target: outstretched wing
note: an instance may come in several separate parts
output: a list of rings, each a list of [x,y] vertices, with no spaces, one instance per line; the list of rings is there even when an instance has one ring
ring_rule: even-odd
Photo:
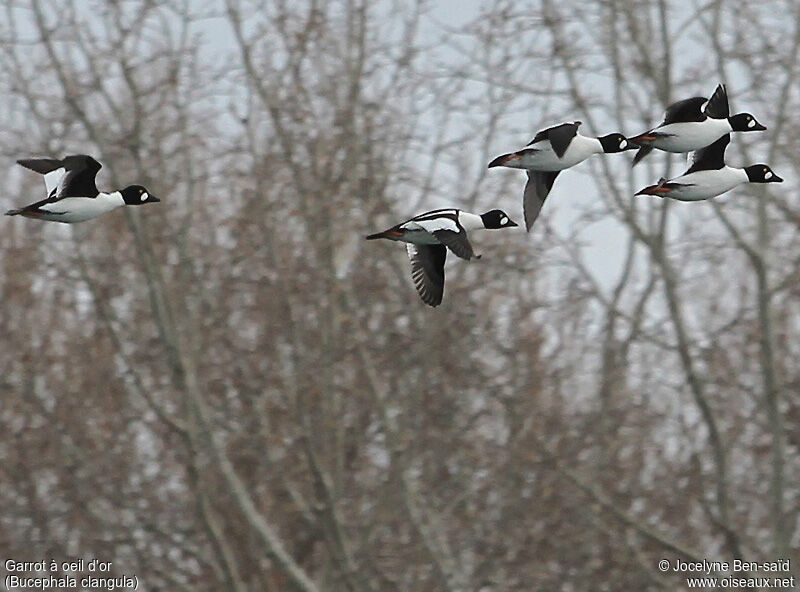
[[[407,243],[407,251],[411,264],[411,275],[416,289],[423,302],[433,307],[438,306],[442,300],[444,284],[444,265],[446,258],[446,247],[442,245],[418,245]]]
[[[713,143],[701,149],[695,151],[692,155],[692,164],[685,174],[691,173],[704,170],[717,170],[725,167],[724,156],[726,148],[730,141],[730,134],[725,134]]]
[[[48,195],[47,200],[53,201],[68,197],[95,197],[98,193],[95,182],[95,178],[102,165],[89,155],[70,155],[61,160],[53,159],[22,159],[17,161],[20,165],[43,175]]]
[[[526,230],[529,231],[538,216],[551,189],[556,178],[560,171],[534,171],[528,170],[528,180],[525,187],[523,197],[523,207],[526,226]]]
[[[694,97],[679,101],[672,104],[666,109],[664,121],[659,127],[674,123],[695,122],[701,122],[706,119],[706,115],[702,110],[707,101],[704,97]]]
[[[639,147],[639,148],[632,162],[632,167],[639,163],[643,159],[653,151],[654,147],[647,145],[643,145]]]
[[[67,197],[97,197],[98,191],[95,182],[95,178],[102,165],[90,156],[86,155],[67,156],[63,161],[65,166],[66,172],[59,183],[56,194],[56,199],[61,199]]]
[[[451,250],[454,254],[460,258],[468,260],[475,256],[472,246],[464,229],[459,229],[459,231],[445,230],[438,230],[433,233],[436,238],[445,246]]]
[[[561,124],[538,132],[529,145],[545,140],[549,140],[553,150],[559,158],[563,157],[570,143],[577,133],[578,128],[582,122],[577,121],[575,122]]]
[[[458,210],[452,209],[440,209],[425,213],[415,217],[400,226],[407,229],[412,226],[430,233],[443,245],[449,248],[458,257],[468,260],[475,256],[465,230],[458,221]]]
[[[727,118],[730,114],[728,98],[724,84],[719,84],[710,98],[704,109],[705,114],[712,118],[719,119]]]
[[[17,163],[44,176],[48,198],[53,197],[56,189],[66,170],[63,165],[63,161],[55,159],[19,159]]]

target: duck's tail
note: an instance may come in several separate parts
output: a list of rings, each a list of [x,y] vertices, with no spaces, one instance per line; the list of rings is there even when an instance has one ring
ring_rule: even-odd
[[[366,236],[366,240],[373,240],[385,238],[389,239],[401,237],[403,236],[403,233],[394,229],[390,229],[379,233],[377,233]]]
[[[521,158],[520,152],[510,153],[499,156],[494,159],[489,163],[487,168],[492,168],[506,165],[506,163],[515,161]]]
[[[13,209],[6,212],[5,215],[10,216],[18,215],[22,213],[24,211],[21,209]]]
[[[636,193],[635,195],[654,195],[661,196],[670,193],[675,188],[675,184],[670,183],[663,177],[659,179],[657,184],[649,186]]]

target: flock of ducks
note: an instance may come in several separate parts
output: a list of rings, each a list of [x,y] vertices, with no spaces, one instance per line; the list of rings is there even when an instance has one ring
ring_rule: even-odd
[[[499,156],[491,161],[487,167],[506,167],[526,170],[528,178],[523,194],[523,210],[527,231],[534,224],[559,173],[599,153],[616,153],[634,149],[638,150],[633,162],[634,166],[655,149],[676,153],[693,152],[692,164],[684,174],[669,180],[662,178],[658,182],[639,191],[636,195],[652,195],[685,201],[705,200],[726,192],[743,183],[783,182],[766,164],[756,164],[740,169],[726,166],[724,154],[732,132],[762,131],[766,129],[749,112],[730,116],[726,89],[721,83],[710,98],[694,97],[676,102],[667,108],[664,119],[658,126],[634,137],[627,138],[618,132],[592,139],[577,132],[581,121],[564,123],[539,131],[530,143],[519,150]],[[431,306],[440,305],[443,296],[445,251],[449,248],[456,256],[469,260],[474,254],[466,233],[473,229],[495,229],[517,226],[503,211],[493,210],[479,216],[456,209],[441,209],[422,214],[380,233],[367,236],[368,240],[383,238],[407,243],[414,284],[423,302]]]
[[[534,224],[559,173],[578,164],[594,154],[638,150],[633,162],[634,166],[655,149],[675,153],[694,152],[691,166],[682,176],[664,180],[640,190],[636,195],[653,195],[685,201],[698,201],[715,197],[743,183],[783,182],[766,164],[756,164],[740,169],[725,165],[724,154],[732,132],[762,131],[766,129],[749,112],[730,116],[726,89],[721,83],[710,98],[694,97],[674,103],[667,108],[664,119],[657,127],[631,138],[615,133],[596,138],[578,134],[579,121],[564,123],[542,130],[522,149],[499,156],[491,161],[488,166],[524,169],[528,177],[523,194],[523,211],[527,231]],[[457,257],[468,260],[477,258],[468,237],[470,230],[508,228],[518,226],[504,211],[496,209],[477,215],[453,207],[426,212],[381,232],[367,236],[367,240],[382,239],[405,242],[411,263],[411,277],[422,302],[434,307],[441,303],[444,290],[444,266],[448,249]],[[45,199],[19,209],[10,210],[6,214],[66,223],[86,221],[125,205],[132,206],[161,201],[140,184],[108,193],[100,192],[96,187],[95,178],[102,165],[89,155],[71,155],[60,160],[45,158],[17,160],[18,164],[44,176],[47,194]]]

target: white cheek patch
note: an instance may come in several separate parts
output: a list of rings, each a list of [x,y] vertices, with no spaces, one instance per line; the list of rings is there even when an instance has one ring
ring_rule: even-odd
[[[148,198],[149,196],[147,192],[145,192],[141,194],[140,200],[143,202],[145,202]]]
[[[625,141],[624,139],[620,141],[620,148],[625,148],[627,145],[626,139]]]
[[[754,120],[750,120],[748,123],[748,127],[751,128],[753,128],[755,126],[755,122]]]
[[[508,218],[504,216],[500,218],[500,224],[503,225],[507,223],[508,222]]]
[[[766,172],[764,176],[765,179],[769,179],[774,175],[770,172]]]

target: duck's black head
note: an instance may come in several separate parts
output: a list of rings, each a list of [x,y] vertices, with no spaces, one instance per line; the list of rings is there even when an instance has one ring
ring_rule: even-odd
[[[481,215],[485,228],[490,229],[496,229],[519,226],[510,219],[506,213],[498,209],[494,209]]]
[[[615,153],[637,148],[638,147],[627,139],[623,134],[617,133],[613,133],[598,138],[599,142],[600,142],[605,153]]]
[[[120,192],[126,205],[141,205],[147,203],[160,202],[160,199],[149,193],[149,191],[144,187],[140,185],[131,185],[121,190]]]
[[[778,176],[772,171],[768,165],[762,164],[756,164],[747,167],[744,169],[750,182],[757,183],[762,183],[783,182],[783,179]]]
[[[757,122],[754,116],[748,113],[740,113],[727,118],[733,131],[739,131],[743,132],[750,131],[763,131],[767,129],[766,127]]]

